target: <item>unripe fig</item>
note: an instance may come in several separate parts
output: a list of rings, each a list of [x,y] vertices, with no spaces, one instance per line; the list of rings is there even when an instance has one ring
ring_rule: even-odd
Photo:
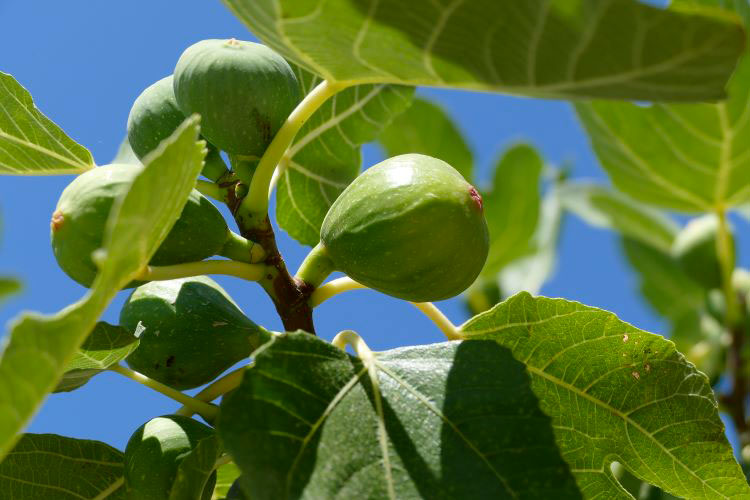
[[[134,102],[128,118],[127,128],[128,142],[136,155],[140,160],[156,148],[163,140],[169,137],[186,118],[185,114],[178,107],[173,88],[173,76],[171,75],[158,81],[145,89]],[[204,175],[213,180],[217,179],[228,169],[213,144],[207,143],[208,150],[203,171]]]
[[[720,263],[717,253],[718,221],[714,215],[707,215],[690,221],[678,235],[673,244],[672,253],[686,274],[707,289],[721,287],[722,276]]]
[[[59,200],[51,222],[51,238],[53,250],[59,266],[74,280],[87,287],[91,285],[98,270],[91,258],[93,252],[102,247],[106,223],[115,199],[124,194],[141,168],[137,165],[113,164],[92,169],[74,179],[64,190]],[[227,239],[229,231],[225,220],[216,207],[205,197],[194,190],[190,195],[180,217],[151,260],[152,265],[169,265],[202,260],[219,252]]]
[[[451,166],[438,159],[418,154],[405,154],[388,159],[370,168],[352,182],[332,205],[322,224],[320,249],[326,253],[336,269],[342,271],[358,282],[389,295],[416,302],[440,300],[455,296],[472,284],[480,272],[488,254],[488,230],[479,193]]]
[[[174,92],[180,108],[186,116],[197,112],[202,116],[201,125],[202,133],[212,144],[229,153],[258,157],[262,155],[278,130],[301,99],[300,86],[292,69],[282,57],[264,45],[246,41],[213,39],[200,41],[185,50],[177,63],[174,74]]]
[[[120,325],[132,332],[136,332],[139,324],[145,328],[140,335],[140,344],[126,359],[127,364],[135,370],[179,390],[194,388],[209,382],[235,363],[249,356],[270,334],[247,318],[224,290],[213,280],[204,276],[147,283],[135,289],[122,308],[120,315]]]
[[[138,428],[128,441],[124,455],[125,466],[124,475],[127,498],[142,500],[168,500],[181,462],[197,445],[199,441],[213,435],[215,430],[189,417],[175,415],[167,415],[152,419]],[[215,482],[215,471],[205,486],[203,493],[199,496],[197,491],[195,498],[210,500]]]

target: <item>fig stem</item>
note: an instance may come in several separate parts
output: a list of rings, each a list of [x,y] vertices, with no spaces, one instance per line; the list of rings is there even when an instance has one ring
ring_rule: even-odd
[[[259,263],[264,261],[266,257],[266,253],[262,246],[237,234],[230,230],[225,244],[219,252],[219,255],[230,259],[236,261],[248,263]]]
[[[124,376],[156,391],[182,404],[191,408],[209,422],[214,420],[218,414],[218,408],[214,405],[196,399],[131,369],[119,364],[109,366],[109,370]]]
[[[361,289],[367,289],[368,287],[357,282],[348,277],[341,277],[333,280],[319,287],[311,294],[309,302],[311,307],[315,308],[327,300],[341,293],[352,290]]]
[[[133,279],[145,281],[162,281],[202,275],[226,275],[238,277],[250,281],[260,281],[266,274],[267,269],[265,265],[259,264],[252,264],[230,260],[208,260],[203,261],[180,264],[168,266],[147,266]]]
[[[233,371],[226,375],[216,380],[209,385],[194,396],[194,399],[204,402],[209,402],[234,389],[240,385],[245,371],[249,365],[247,365]],[[189,405],[185,405],[174,413],[178,415],[191,417],[195,412],[194,408]]]
[[[215,183],[199,179],[196,183],[195,189],[204,195],[217,201],[224,202],[226,195],[225,191],[222,187]]]
[[[737,297],[732,282],[732,276],[735,265],[735,258],[732,239],[733,237],[727,219],[726,211],[723,208],[716,211],[719,223],[716,244],[717,255],[720,262],[723,294],[724,292],[727,308],[726,321],[727,327],[731,329],[736,323],[739,317],[739,306]]]
[[[313,89],[296,107],[276,134],[260,160],[251,181],[249,192],[242,202],[241,211],[261,220],[265,217],[268,209],[268,191],[275,169],[303,125],[326,100],[347,86],[347,85],[324,80]]]
[[[326,249],[322,243],[318,243],[308,254],[300,266],[295,278],[300,280],[314,289],[319,287],[323,282],[335,269],[334,264],[330,258]]]
[[[449,340],[462,340],[463,338],[458,327],[451,322],[432,302],[411,302],[414,306],[427,316],[444,334]]]

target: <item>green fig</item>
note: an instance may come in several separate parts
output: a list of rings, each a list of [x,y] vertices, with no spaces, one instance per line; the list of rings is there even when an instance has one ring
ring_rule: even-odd
[[[142,500],[168,500],[181,463],[197,445],[199,441],[215,435],[215,430],[189,417],[174,415],[166,415],[150,420],[138,428],[128,441],[124,455],[125,467],[124,472],[125,486],[127,498]],[[196,492],[195,499],[207,500],[211,498],[215,482],[216,472],[214,471],[207,482],[202,492]]]
[[[173,76],[171,75],[158,81],[145,89],[134,102],[128,118],[127,129],[128,141],[133,151],[139,159],[142,159],[173,133],[186,117],[178,107],[173,88]],[[219,153],[212,144],[207,143],[208,150],[203,171],[203,175],[214,181],[227,171],[226,166]]]
[[[246,41],[213,39],[200,41],[185,50],[177,63],[174,74],[174,92],[180,108],[185,115],[200,113],[202,134],[213,144],[228,153],[254,157],[261,157],[273,137],[301,99],[300,86],[292,69],[282,57],[264,45]]]
[[[329,258],[336,270],[342,271],[358,282],[392,296],[415,302],[442,300],[455,296],[472,284],[482,269],[489,250],[487,223],[484,218],[481,195],[453,167],[438,159],[418,154],[405,154],[388,159],[368,169],[348,186],[329,209],[321,228],[321,242],[314,252],[323,253]]]
[[[120,315],[120,324],[130,332],[141,331],[139,345],[126,359],[127,364],[135,370],[179,390],[194,388],[209,382],[235,363],[247,357],[271,335],[247,318],[225,291],[213,279],[203,276],[189,278],[147,283],[135,289],[122,308]]]
[[[113,164],[92,169],[77,177],[63,191],[51,220],[51,241],[55,257],[63,271],[80,284],[89,287],[96,276],[97,268],[91,257],[93,252],[102,247],[106,223],[115,199],[124,194],[142,167],[137,165]],[[223,216],[209,200],[195,190],[190,195],[180,217],[151,260],[152,265],[169,265],[202,260],[219,252],[228,238],[229,230]]]
[[[721,267],[717,252],[717,241],[719,226],[718,219],[713,215],[708,215],[691,220],[676,237],[671,252],[687,275],[707,289],[720,288],[722,281]]]

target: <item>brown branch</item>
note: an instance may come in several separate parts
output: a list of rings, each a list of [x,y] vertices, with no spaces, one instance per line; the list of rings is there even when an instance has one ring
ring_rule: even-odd
[[[730,393],[723,396],[721,400],[731,417],[740,437],[741,445],[746,445],[750,439],[750,428],[748,424],[746,408],[746,399],[748,387],[744,368],[743,349],[745,340],[744,317],[729,326],[731,341],[727,355],[727,363],[732,382],[732,389]],[[744,310],[744,298],[739,293],[741,309]]]

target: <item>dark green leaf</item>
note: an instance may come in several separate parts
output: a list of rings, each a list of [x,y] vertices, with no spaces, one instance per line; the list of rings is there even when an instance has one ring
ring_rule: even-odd
[[[557,449],[548,417],[540,411],[524,366],[511,357],[509,350],[493,342],[454,342],[404,348],[375,354],[373,365],[377,382],[375,387],[361,362],[328,343],[302,332],[282,335],[256,353],[255,365],[247,371],[240,387],[224,399],[218,427],[222,440],[242,471],[243,488],[253,500],[301,498],[582,498]]]
[[[459,171],[467,181],[472,182],[473,155],[462,133],[449,115],[439,105],[423,98],[415,98],[409,108],[394,119],[389,126],[382,131],[378,139],[384,148],[387,157],[410,153],[420,153],[438,158],[448,163]]]
[[[40,112],[35,106],[31,96],[11,75],[0,72],[0,174],[33,175],[78,174],[94,167],[94,161],[90,152],[67,136],[60,128]]]
[[[429,0],[330,0],[322,3],[305,0],[223,0],[259,38],[291,60],[324,77],[335,81],[359,83],[377,82],[450,87],[557,98],[588,97],[647,100],[709,100],[723,97],[725,84],[743,49],[744,35],[738,22],[691,15],[650,7],[634,0],[535,0],[513,1],[484,0],[437,2]]]
[[[124,468],[123,453],[104,443],[97,441],[76,439],[50,434],[24,434],[13,449],[0,464],[0,498],[11,500],[36,500],[47,499],[62,500],[95,499],[119,500],[124,498],[123,477]]]
[[[411,102],[412,88],[388,85],[360,85],[342,91],[331,98],[308,120],[300,131],[289,151],[278,181],[276,218],[280,227],[301,243],[313,246],[318,243],[320,228],[328,209],[342,191],[359,173],[361,166],[360,145],[373,140],[395,115],[402,112]],[[307,94],[319,83],[321,79],[297,67],[296,72],[301,83],[303,94]]]
[[[461,329],[466,338],[492,340],[512,351],[514,357],[525,364],[532,388],[544,413],[551,417],[558,447],[587,498],[631,498],[615,480],[609,467],[616,460],[638,477],[675,495],[688,498],[745,498],[750,496],[750,489],[728,443],[709,381],[675,349],[674,344],[660,336],[648,333],[621,321],[612,313],[561,299],[535,298],[527,293],[521,293],[467,322]]]
[[[128,193],[116,203],[111,213],[103,250],[98,258],[100,271],[89,293],[76,303],[51,316],[46,316],[35,313],[25,313],[15,320],[0,359],[0,460],[10,450],[22,429],[40,406],[47,394],[54,389],[82,343],[93,329],[98,318],[118,291],[129,282],[148,262],[179,216],[202,166],[205,150],[203,143],[197,142],[199,131],[197,116],[188,119],[144,161],[145,167],[135,179]]]
[[[0,276],[0,302],[11,296],[20,292],[22,288],[22,285],[20,281],[14,278],[10,277],[6,277]]]
[[[137,347],[139,342],[137,337],[127,330],[119,326],[114,326],[104,322],[99,322],[83,343],[67,366],[62,378],[53,392],[71,391],[84,385],[91,378],[124,359]]]

